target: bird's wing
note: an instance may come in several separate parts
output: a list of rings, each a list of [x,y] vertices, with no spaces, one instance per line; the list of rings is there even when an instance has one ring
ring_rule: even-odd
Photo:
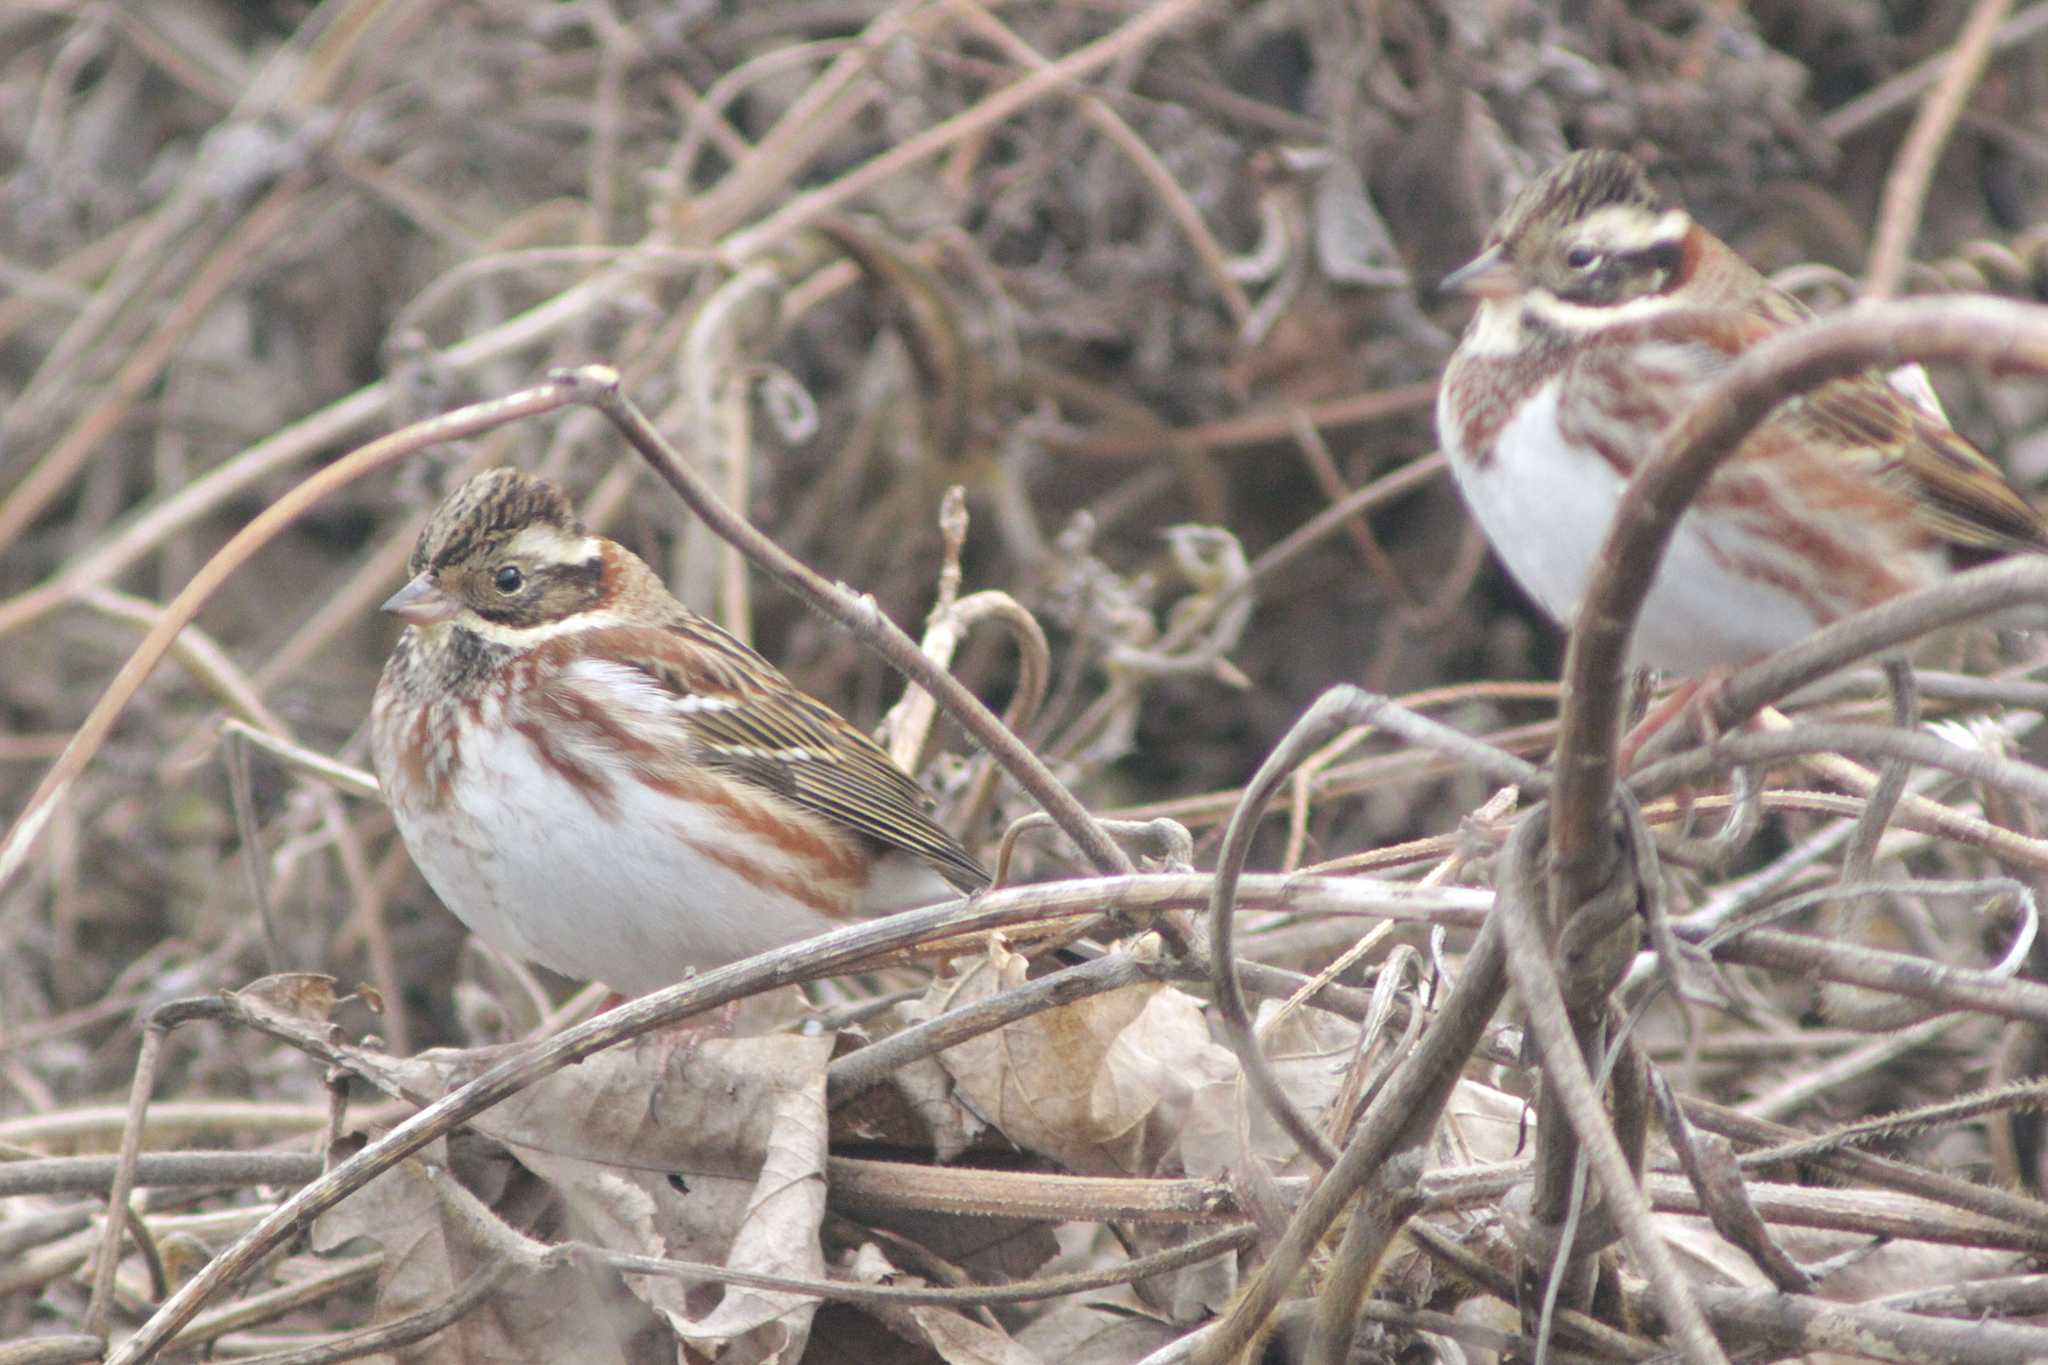
[[[1932,403],[1919,398],[1895,376],[1871,372],[1831,381],[1779,406],[1746,443],[1743,454],[1764,458],[1788,439],[1803,449],[1838,452],[1842,460],[1863,466],[1906,497],[1928,533],[1978,559],[2020,549],[2048,550],[2048,522],[1994,462],[1952,428]],[[1702,381],[1713,378],[1743,352],[1809,317],[1795,302],[1773,290],[1763,301],[1785,301],[1773,308],[1676,310],[1645,323],[1646,339],[1694,348]]]
[[[1872,374],[1836,381],[1807,394],[1788,415],[1829,446],[1876,451],[1885,476],[1909,493],[1917,515],[1934,535],[1963,551],[1987,555],[2016,550],[2048,548],[2048,526],[2037,509],[2012,485],[2002,469],[1937,415],[1923,407],[1883,376]]]
[[[760,787],[884,847],[912,853],[963,892],[988,885],[989,875],[955,838],[931,819],[928,796],[876,743],[828,707],[800,691],[764,658],[710,621],[680,610],[660,625],[609,625],[584,634],[579,664],[627,668],[657,688],[687,745],[689,761]]]

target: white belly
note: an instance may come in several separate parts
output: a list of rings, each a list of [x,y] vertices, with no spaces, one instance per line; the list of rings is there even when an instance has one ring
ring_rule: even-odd
[[[1553,618],[1570,627],[1625,485],[1613,467],[1594,452],[1564,445],[1557,436],[1558,383],[1553,379],[1500,430],[1492,459],[1481,466],[1454,450],[1453,467],[1465,499],[1493,547],[1517,581]],[[1747,662],[1801,640],[1822,624],[1806,603],[1768,584],[1737,576],[1731,565],[1754,553],[1770,554],[1737,526],[1720,520],[1708,526],[1689,512],[1667,550],[1637,625],[1632,662],[1685,676]],[[1440,431],[1456,432],[1457,423],[1440,419]]]
[[[528,739],[505,726],[475,727],[462,752],[462,774],[440,809],[399,810],[399,827],[411,856],[442,901],[479,936],[502,950],[578,979],[599,981],[632,996],[680,981],[693,968],[709,968],[820,933],[834,924],[811,907],[757,884],[692,845],[728,848],[781,873],[792,871],[789,860],[713,812],[663,796],[622,771],[611,772],[616,812],[602,819],[584,796],[546,766]]]

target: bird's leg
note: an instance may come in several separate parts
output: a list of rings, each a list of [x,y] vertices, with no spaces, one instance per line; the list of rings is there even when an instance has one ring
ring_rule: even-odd
[[[1625,774],[1630,770],[1640,749],[1654,735],[1688,710],[1702,689],[1703,683],[1695,678],[1683,681],[1664,698],[1649,708],[1645,715],[1629,731],[1622,741],[1617,758],[1617,773]]]
[[[1710,746],[1720,737],[1721,727],[1714,717],[1733,670],[1718,666],[1697,678],[1684,680],[1665,697],[1656,703],[1625,736],[1618,752],[1617,771],[1622,774],[1628,773],[1640,751],[1652,736],[1682,716],[1687,727],[1702,745]]]

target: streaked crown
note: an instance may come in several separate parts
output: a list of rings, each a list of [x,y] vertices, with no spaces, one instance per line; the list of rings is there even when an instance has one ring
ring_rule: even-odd
[[[562,491],[554,484],[510,468],[497,468],[475,475],[443,500],[422,530],[408,564],[411,573],[444,568],[471,556],[481,547],[531,525],[548,525],[579,537],[584,533]]]
[[[600,606],[609,599],[604,542],[581,526],[561,489],[549,482],[506,467],[478,474],[446,497],[422,531],[409,562],[416,580],[386,607],[417,623],[440,618],[508,643],[515,633],[557,623]]]
[[[1488,255],[1510,271],[1523,289],[1543,290],[1568,303],[1595,307],[1616,305],[1646,295],[1668,292],[1682,282],[1687,270],[1686,244],[1693,225],[1688,215],[1663,203],[1639,163],[1625,154],[1603,150],[1576,152],[1529,185],[1501,215],[1488,239]]]

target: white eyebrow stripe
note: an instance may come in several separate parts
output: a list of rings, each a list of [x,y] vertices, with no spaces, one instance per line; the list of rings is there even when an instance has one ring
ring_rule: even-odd
[[[1681,241],[1691,229],[1692,218],[1685,210],[1674,208],[1659,216],[1652,224],[1651,239],[1660,245]]]
[[[548,563],[581,564],[602,557],[602,543],[594,536],[576,534],[554,525],[542,523],[524,527],[507,541],[504,547],[505,554],[518,558],[534,558],[544,562],[536,567],[546,567]]]
[[[1684,209],[1672,209],[1648,218],[1639,207],[1623,205],[1602,208],[1586,216],[1576,228],[1574,240],[1608,251],[1665,248],[1681,243],[1692,226],[1692,217]]]

